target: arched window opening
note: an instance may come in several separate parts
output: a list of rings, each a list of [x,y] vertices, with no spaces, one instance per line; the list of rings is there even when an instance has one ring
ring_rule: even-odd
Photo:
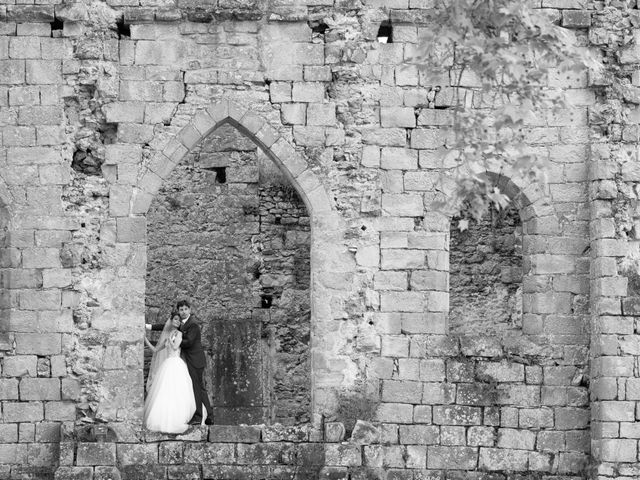
[[[519,211],[511,201],[507,207],[499,211],[492,209],[478,223],[470,219],[467,230],[461,231],[458,227],[460,218],[453,218],[451,225],[450,256],[450,297],[449,330],[451,334],[470,335],[485,335],[495,337],[502,337],[510,332],[520,331],[522,327],[522,279],[523,273],[522,250],[522,226]]]
[[[152,203],[148,215],[148,259],[146,288],[146,314],[148,323],[164,323],[176,301],[184,297],[192,301],[192,310],[199,318],[207,361],[205,378],[216,424],[264,423],[301,424],[309,421],[311,408],[310,362],[310,220],[305,205],[282,172],[255,143],[232,125],[224,124],[209,135],[177,166],[166,180]],[[145,379],[148,372],[148,353],[145,364]]]

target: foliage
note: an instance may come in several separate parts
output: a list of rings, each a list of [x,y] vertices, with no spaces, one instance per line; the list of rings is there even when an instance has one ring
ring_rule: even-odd
[[[559,87],[560,79],[586,73],[587,69],[600,69],[599,64],[571,31],[553,24],[545,10],[529,8],[528,0],[437,0],[430,29],[422,34],[420,47],[414,60],[425,68],[428,80],[433,85],[443,84],[448,77],[452,87],[435,88],[435,108],[448,107],[453,111],[452,124],[448,127],[451,140],[441,152],[447,170],[440,183],[440,194],[435,203],[440,210],[445,206],[449,213],[459,212],[466,203],[471,218],[480,219],[492,204],[500,210],[510,199],[482,173],[489,171],[508,174],[511,178],[521,178],[525,184],[545,181],[545,159],[527,145],[528,129],[534,125],[545,126],[549,118],[565,113],[570,106]],[[451,95],[451,100],[438,103],[438,95]]]

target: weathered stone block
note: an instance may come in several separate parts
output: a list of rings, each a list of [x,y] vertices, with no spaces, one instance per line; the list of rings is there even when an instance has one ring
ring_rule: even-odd
[[[417,149],[436,149],[447,145],[451,145],[453,141],[451,134],[444,131],[445,130],[430,128],[417,128],[411,131],[411,147]]]
[[[413,128],[416,124],[416,118],[413,108],[405,107],[381,107],[380,111],[381,121],[381,125],[386,128],[391,127]]]
[[[594,404],[594,417],[601,421],[611,421],[628,422],[634,420],[634,416],[635,406],[634,402],[626,401],[602,401]]]
[[[117,237],[118,242],[144,242],[146,238],[146,222],[145,218],[139,217],[119,217],[116,219]]]
[[[430,172],[406,172],[404,175],[404,187],[405,191],[432,191],[438,179]]]
[[[407,272],[380,271],[375,274],[374,281],[374,288],[377,290],[387,290],[406,291],[408,288]]]
[[[418,161],[418,157],[417,152],[403,148],[386,147],[381,149],[380,162],[380,166],[384,169],[396,169],[400,170],[417,169]],[[408,173],[404,175],[406,184],[406,176]]]
[[[481,426],[470,426],[467,431],[467,446],[483,446],[494,447],[496,440],[496,432],[493,427]]]
[[[554,408],[555,422],[555,426],[556,430],[570,430],[586,428],[589,422],[589,413],[587,410],[583,409],[567,407],[567,408]]]
[[[110,455],[114,455],[117,459],[117,463],[121,465],[131,465],[154,464],[158,462],[158,444],[135,444],[119,443],[114,451],[109,450]],[[108,465],[111,463],[101,463]]]
[[[604,356],[594,359],[593,364],[593,375],[597,377],[599,376],[614,377],[633,377],[634,362],[632,357]]]
[[[36,36],[18,36],[9,39],[9,58],[20,59],[37,59],[41,58],[41,50],[40,43],[41,39]]]
[[[306,124],[309,125],[324,126],[322,125],[331,126],[335,125],[337,121],[336,119],[335,104],[310,103],[307,108],[306,117]]]
[[[386,402],[405,403],[415,404],[420,402],[423,388],[421,382],[407,381],[384,380],[383,382],[382,393],[382,401]]]
[[[23,125],[60,125],[63,117],[62,107],[58,106],[23,106],[18,108],[18,124]],[[0,73],[2,70],[0,67]]]
[[[214,425],[209,428],[209,442],[231,442],[250,443],[260,441],[260,429],[252,426],[238,426]]]
[[[453,465],[461,469],[475,469],[478,464],[478,452],[477,448],[471,447],[458,447],[436,446],[429,446],[427,453],[427,468],[446,469]]]
[[[60,163],[61,159],[60,152],[52,148],[42,147],[27,147],[25,148],[19,147],[8,149],[8,155],[12,164],[17,165],[42,164],[55,163]]]
[[[384,214],[394,216],[422,216],[424,213],[424,204],[422,196],[418,194],[400,194],[382,193],[382,210]]]
[[[540,403],[540,387],[538,386],[521,385],[513,384],[498,384],[497,389],[498,396],[496,403],[500,405],[517,405],[521,407],[524,406],[538,406]]]
[[[27,60],[25,65],[26,69],[26,83],[35,85],[50,84],[58,85],[62,81],[62,65],[60,60]]]
[[[396,43],[389,43],[385,44],[382,43],[378,44],[379,56],[379,63],[384,65],[387,64],[398,64],[402,63],[403,57],[403,45]],[[400,8],[406,8],[405,6]]]
[[[550,428],[554,426],[553,414],[553,410],[549,408],[541,408],[537,409],[521,409],[519,412],[519,426],[522,428],[536,428],[534,429]]]
[[[60,380],[56,378],[23,378],[20,382],[20,400],[26,401],[33,400],[60,400]]]
[[[493,362],[482,362],[478,363],[476,373],[477,378],[483,381],[506,382],[524,382],[524,365],[520,364],[503,361],[499,363]]]
[[[94,469],[89,466],[78,467],[68,466],[61,466],[56,470],[55,477],[56,480],[95,480],[94,473]]]
[[[207,444],[189,443],[184,445],[184,462],[189,463],[214,464],[227,464],[233,462],[236,458],[234,452],[234,444],[211,443]],[[250,455],[249,451],[254,445],[238,444],[238,463],[247,463],[241,460]],[[256,459],[266,460],[266,455],[255,456]]]
[[[361,448],[359,445],[339,444],[325,444],[325,465],[332,466],[345,466],[350,467],[362,465],[362,457]]]
[[[409,425],[407,426],[401,425],[399,429],[400,441],[401,444],[433,445],[438,445],[440,441],[440,429],[438,426],[424,425]]]
[[[2,378],[4,379],[0,379],[0,399],[5,400],[19,400],[18,380],[12,378],[6,379]]]
[[[413,272],[412,271],[410,279],[411,290],[424,290],[441,291],[445,292],[448,291],[449,276],[446,272],[430,271],[423,271],[417,270]]]
[[[480,447],[479,466],[482,469],[492,471],[500,470],[521,471],[527,470],[528,462],[528,452],[525,450],[519,450],[503,448],[492,448]]]
[[[497,446],[501,448],[511,448],[525,450],[533,450],[536,442],[536,434],[533,432],[524,430],[516,429],[500,428],[502,429],[498,429],[498,441]]]
[[[48,334],[28,333],[15,333],[16,345],[16,354],[46,355],[57,354],[61,353],[61,335],[53,333]]]
[[[422,399],[422,404],[430,405],[452,403],[455,398],[456,385],[452,384],[431,382],[425,382],[424,385]]]
[[[307,82],[328,82],[332,80],[332,75],[331,70],[329,66],[316,66],[308,65],[304,67],[304,80]]]
[[[400,423],[404,424],[408,423],[412,423],[413,406],[405,403],[397,403],[381,403],[378,407],[376,414],[376,420],[381,422]],[[395,387],[389,387],[393,389]]]
[[[443,359],[428,359],[424,360],[420,360],[420,371],[419,375],[421,381],[431,382],[444,381],[445,377],[445,363]]]
[[[405,147],[407,135],[406,134],[406,130],[401,128],[368,128],[362,130],[362,137],[365,144],[388,146]]]
[[[15,356],[6,356],[4,359],[3,374],[10,377],[21,377],[27,375],[32,376],[36,376],[37,372],[36,368],[37,358],[35,355],[17,355]]]
[[[404,468],[405,462],[404,457],[407,449],[403,446],[389,445],[391,446],[379,445],[364,446],[364,464],[371,467]]]
[[[481,409],[477,407],[472,407],[460,405],[454,406],[433,406],[433,423],[439,425],[481,425]]]
[[[424,310],[425,302],[424,294],[420,292],[382,292],[380,296],[381,307],[381,311],[398,312],[421,312]]]
[[[52,401],[45,403],[45,419],[51,421],[74,421],[76,418],[76,402],[60,402]]]
[[[399,249],[385,249],[381,251],[381,267],[386,270],[420,269],[425,267],[425,252],[421,250]]]
[[[143,102],[133,101],[129,101],[125,102],[117,102],[105,104],[102,109],[106,117],[106,121],[112,123],[118,123],[122,122],[131,123],[141,123],[144,121],[145,109],[145,105]],[[114,149],[123,148],[123,146],[117,145],[106,145],[107,156],[110,150]],[[116,156],[110,163],[118,163]],[[135,100],[140,100],[136,98]]]
[[[3,421],[7,423],[22,422],[33,422],[42,421],[44,417],[43,414],[43,406],[42,402],[5,402],[3,405]]]
[[[79,442],[77,446],[76,460],[76,464],[80,466],[89,465],[115,465],[116,461],[116,444],[112,443],[93,443]]]
[[[135,143],[140,144],[149,143],[153,140],[154,134],[154,126],[150,125],[145,125],[134,123],[126,123],[122,122],[118,124],[117,131],[117,140],[122,143]]]
[[[25,60],[4,60],[0,60],[0,84],[24,84],[26,75],[25,70]]]
[[[292,100],[295,102],[322,103],[325,95],[325,86],[323,83],[315,82],[294,82],[292,88]]]
[[[318,126],[294,126],[294,138],[297,144],[303,146],[314,146],[316,147],[324,145],[326,137],[325,128]]]

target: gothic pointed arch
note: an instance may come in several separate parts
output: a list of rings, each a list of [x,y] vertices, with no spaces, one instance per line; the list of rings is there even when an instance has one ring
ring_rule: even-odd
[[[186,154],[211,133],[228,122],[258,145],[265,153],[280,169],[303,200],[311,217],[323,216],[332,212],[330,198],[317,176],[310,168],[307,162],[285,138],[281,137],[276,129],[264,118],[233,102],[225,100],[216,103],[196,114],[190,123],[185,126],[164,148],[153,157],[141,173],[140,181],[134,189],[130,215],[145,214],[162,183]]]
[[[295,191],[306,209],[311,233],[306,271],[309,286],[308,295],[311,334],[310,347],[310,368],[319,363],[318,359],[332,354],[327,351],[320,333],[326,331],[323,299],[327,296],[327,289],[331,288],[335,278],[335,265],[326,260],[344,256],[339,236],[341,221],[325,188],[306,160],[279,132],[278,128],[250,110],[227,100],[213,104],[199,112],[159,151],[141,165],[137,181],[133,188],[128,215],[137,222],[148,222],[155,202],[170,179],[188,159],[186,155],[198,151],[220,127],[230,126],[256,145],[259,151],[274,164],[287,182]],[[336,377],[342,374],[336,369],[325,369],[309,376],[311,397],[311,413],[317,411],[325,396],[321,392],[329,382],[323,379]]]

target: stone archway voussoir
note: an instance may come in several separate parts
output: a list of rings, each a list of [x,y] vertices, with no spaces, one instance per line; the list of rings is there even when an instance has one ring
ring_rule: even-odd
[[[288,141],[281,137],[278,141],[273,144],[270,150],[275,156],[276,163],[292,176],[294,178],[296,177],[308,168],[307,162],[298,154]]]
[[[207,113],[210,115],[213,120],[217,123],[221,122],[229,116],[229,102],[226,100],[222,100],[206,108]]]
[[[149,163],[148,168],[162,178],[166,178],[176,165],[172,160],[162,153],[158,152],[160,153],[156,153]]]
[[[137,186],[142,190],[154,196],[159,190],[164,180],[163,178],[159,176],[150,169],[146,169],[139,182]]]
[[[214,119],[205,111],[199,111],[196,115],[191,123],[194,128],[198,131],[202,138],[204,138],[208,135],[215,129],[219,122]]]
[[[270,149],[274,143],[276,143],[280,137],[278,132],[269,123],[265,122],[261,129],[255,134],[255,138],[261,143],[262,147],[266,149]]]
[[[312,215],[317,216],[321,214],[333,213],[332,209],[332,205],[331,201],[324,188],[320,187],[312,191],[306,193]]]
[[[191,150],[201,140],[202,136],[196,129],[192,124],[187,124],[177,135],[177,139],[187,150]]]
[[[263,126],[267,122],[264,118],[248,110],[242,117],[239,122],[242,126],[244,128],[254,136]]]
[[[129,214],[132,215],[146,214],[147,213],[154,198],[154,195],[148,192],[142,190],[138,188],[134,188],[132,194],[130,206],[131,205]]]
[[[243,116],[247,113],[248,110],[234,102],[230,101],[228,103],[228,117],[236,122],[240,124]]]
[[[188,153],[188,149],[174,137],[170,140],[162,151],[162,154],[169,158],[172,162],[176,164],[180,162],[183,157]]]

